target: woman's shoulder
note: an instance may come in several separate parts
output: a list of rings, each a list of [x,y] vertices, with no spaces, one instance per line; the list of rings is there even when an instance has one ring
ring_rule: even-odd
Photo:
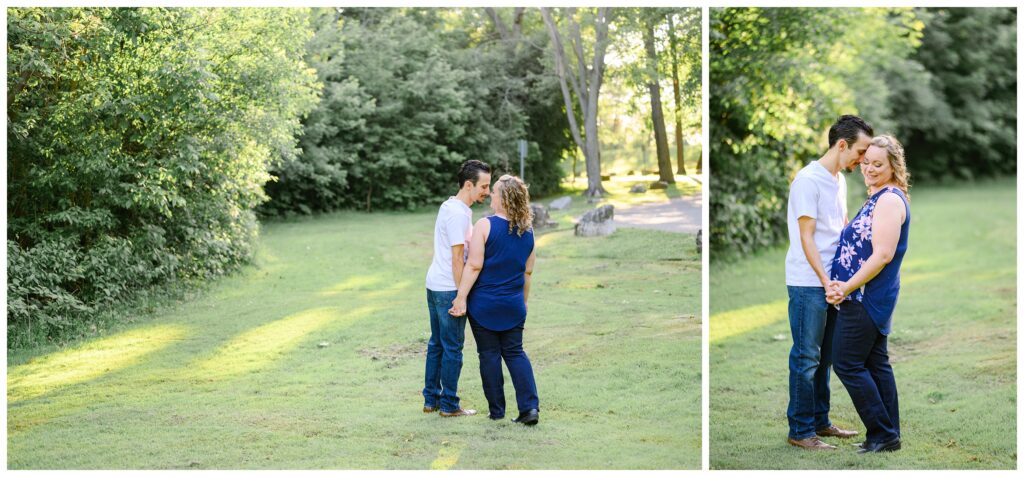
[[[904,204],[910,207],[905,193],[897,187],[890,186],[883,189],[879,194],[876,200],[878,203],[885,202],[893,204]]]

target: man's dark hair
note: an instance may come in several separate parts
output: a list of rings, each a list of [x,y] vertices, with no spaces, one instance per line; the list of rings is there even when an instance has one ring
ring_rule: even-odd
[[[466,160],[461,166],[457,176],[458,180],[458,185],[461,190],[467,180],[472,182],[475,185],[479,179],[480,173],[490,173],[491,171],[489,165],[479,160]]]
[[[856,142],[859,132],[863,131],[868,137],[873,136],[873,128],[860,117],[853,115],[841,115],[838,119],[830,128],[828,134],[829,148],[832,148],[840,139],[844,139],[848,146]]]

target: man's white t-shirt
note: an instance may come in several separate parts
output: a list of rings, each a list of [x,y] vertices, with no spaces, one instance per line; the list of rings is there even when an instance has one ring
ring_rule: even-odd
[[[454,281],[452,269],[452,247],[460,244],[464,245],[464,260],[468,253],[469,245],[472,234],[472,210],[462,201],[454,197],[450,197],[440,207],[435,224],[434,237],[434,248],[433,259],[426,276],[426,288],[433,291],[454,291],[458,288]]]
[[[821,287],[822,284],[808,262],[801,245],[798,219],[804,215],[816,220],[814,239],[826,276],[830,273],[831,263],[838,246],[840,235],[847,219],[846,188],[845,177],[840,173],[835,177],[823,166],[816,159],[799,171],[790,187],[787,215],[787,222],[790,245],[786,258],[785,272],[787,285]]]

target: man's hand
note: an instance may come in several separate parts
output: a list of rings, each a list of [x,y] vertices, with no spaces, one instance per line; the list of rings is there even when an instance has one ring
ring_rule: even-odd
[[[466,315],[466,299],[464,298],[456,297],[454,301],[453,300],[453,305],[448,311],[449,314],[454,317],[460,317]]]

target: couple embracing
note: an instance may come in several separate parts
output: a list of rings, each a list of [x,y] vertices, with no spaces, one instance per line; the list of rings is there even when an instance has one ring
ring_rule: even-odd
[[[820,437],[851,438],[859,432],[840,429],[829,421],[830,398],[829,371],[832,366],[848,392],[866,431],[864,441],[857,445],[857,453],[886,452],[901,449],[901,443],[897,389],[887,350],[887,341],[900,288],[900,266],[907,249],[910,220],[908,173],[902,146],[892,135],[874,136],[872,127],[859,117],[844,114],[828,129],[829,151],[799,171],[790,187],[787,217],[790,245],[786,258],[786,281],[789,297],[788,311],[793,343],[789,358],[789,444],[808,450],[833,450],[837,447],[822,441]],[[852,221],[847,219],[846,186],[842,170],[852,171],[859,163],[869,196]]]
[[[427,299],[431,333],[427,346],[423,412],[438,412],[443,417],[472,416],[477,411],[461,408],[457,388],[463,362],[464,331],[468,319],[477,346],[483,391],[489,406],[489,419],[500,420],[506,415],[502,362],[507,366],[515,389],[519,415],[514,422],[535,426],[539,420],[539,402],[532,367],[522,345],[532,270],[535,259],[531,212],[527,187],[520,178],[504,174],[491,186],[490,166],[478,160],[470,160],[463,163],[457,175],[459,191],[441,205],[435,224],[433,260],[426,276]],[[471,205],[484,202],[489,197],[493,214],[473,223]]]

